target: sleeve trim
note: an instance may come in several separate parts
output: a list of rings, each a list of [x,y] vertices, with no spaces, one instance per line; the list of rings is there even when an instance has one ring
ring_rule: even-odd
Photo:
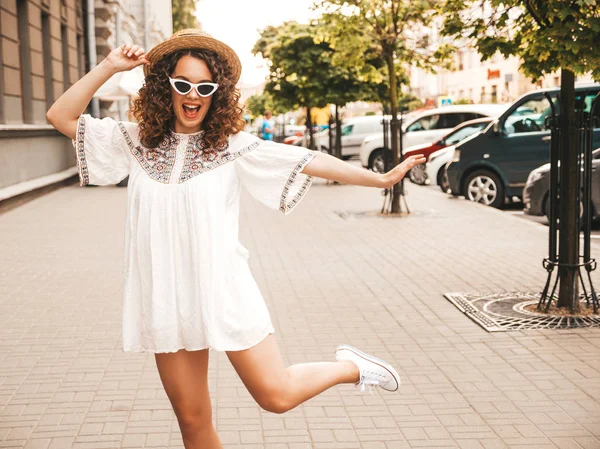
[[[308,189],[312,183],[313,177],[308,175],[294,198],[289,201],[287,198],[290,190],[294,183],[297,176],[304,168],[315,156],[315,152],[310,152],[304,156],[292,171],[282,191],[279,210],[285,214],[290,213],[293,209],[303,198]]]
[[[84,142],[85,132],[85,119],[83,115],[80,115],[77,123],[76,136],[73,140],[73,144],[75,148],[76,152],[76,158],[77,166],[80,182],[80,186],[89,185],[89,175],[87,162],[85,154]]]

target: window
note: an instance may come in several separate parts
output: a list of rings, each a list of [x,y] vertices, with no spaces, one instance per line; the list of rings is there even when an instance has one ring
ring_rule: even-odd
[[[53,89],[53,73],[52,69],[51,46],[50,19],[49,15],[45,12],[41,12],[43,56],[45,93],[46,97],[46,106],[48,110],[52,105],[54,100]]]
[[[514,134],[547,131],[546,118],[552,114],[551,106],[548,100],[544,97],[538,97],[529,100],[521,104],[506,119],[504,123],[504,129],[507,134]]]
[[[443,144],[448,145],[452,145],[456,144],[489,125],[489,122],[483,122],[462,127],[448,135],[443,140]]]
[[[441,117],[439,125],[437,128],[438,129],[454,128],[466,120],[464,113],[447,113],[445,114],[441,114]]]
[[[578,119],[583,111],[583,120],[585,121],[589,120],[589,118],[592,108],[594,100],[599,92],[595,91],[594,92],[590,92],[583,98],[581,95],[576,93],[575,102],[575,114]],[[600,105],[595,107],[594,116],[594,128],[600,128]]]
[[[348,125],[343,127],[342,128],[342,136],[347,136],[352,134],[353,129],[354,125]]]
[[[63,84],[65,92],[70,86],[69,67],[69,61],[67,31],[67,26],[61,23],[62,55],[63,75]]]
[[[427,130],[438,129],[437,125],[440,119],[440,114],[435,115],[427,116],[420,119],[416,121],[409,126],[406,131],[409,132],[425,131]]]
[[[85,62],[84,55],[85,57],[84,46],[84,39],[82,35],[78,35],[77,40],[77,44],[78,66],[78,78],[82,78],[85,74]]]
[[[31,68],[30,43],[29,34],[29,2],[24,0],[17,1],[18,28],[19,46],[21,76],[23,117],[24,123],[34,123],[33,100],[33,92]]]

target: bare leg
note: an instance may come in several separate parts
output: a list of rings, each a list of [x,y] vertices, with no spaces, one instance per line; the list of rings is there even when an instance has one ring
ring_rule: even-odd
[[[357,366],[351,361],[304,363],[285,367],[275,338],[273,334],[269,334],[263,341],[251,348],[241,351],[228,351],[227,356],[246,387],[255,400],[263,409],[276,413],[284,413],[309,399],[334,386],[343,383],[356,383],[359,379],[359,372]]]
[[[212,412],[207,380],[208,370],[209,351],[206,349],[198,351],[189,351],[183,350],[173,353],[163,353],[155,354],[156,363],[163,386],[172,405],[178,421],[184,443],[185,449],[222,449],[223,447],[212,423]]]

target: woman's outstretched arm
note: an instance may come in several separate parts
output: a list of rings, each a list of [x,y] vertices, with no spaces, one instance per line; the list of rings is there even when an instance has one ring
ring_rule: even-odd
[[[96,91],[115,73],[129,70],[141,64],[148,63],[144,56],[144,50],[138,46],[129,44],[114,49],[107,57],[60,96],[46,113],[47,120],[59,131],[66,136],[72,139],[76,137],[77,120],[84,111]]]
[[[313,159],[303,168],[302,173],[312,176],[333,180],[341,183],[372,187],[388,188],[399,182],[414,166],[419,165],[425,162],[426,158],[421,155],[410,156],[392,170],[384,174],[378,174],[366,169],[357,167],[342,161],[328,154],[322,153],[317,153]]]

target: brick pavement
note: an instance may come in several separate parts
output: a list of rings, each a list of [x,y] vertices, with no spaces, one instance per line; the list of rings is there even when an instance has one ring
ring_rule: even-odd
[[[281,416],[264,412],[252,400],[223,353],[211,352],[209,375],[214,420],[226,448],[265,449],[549,448],[600,449],[600,330],[532,331],[488,334],[441,297],[444,292],[539,291],[546,277],[540,263],[546,252],[546,228],[491,209],[447,197],[432,188],[409,187],[409,201],[414,213],[402,219],[342,214],[378,210],[382,200],[378,190],[317,182],[297,210],[287,217],[249,201],[243,211],[242,242],[251,250],[251,267],[266,298],[286,362],[333,360],[333,350],[338,343],[350,343],[392,362],[404,380],[399,393],[361,394],[350,385],[338,386]],[[117,188],[81,188],[73,186],[52,193],[0,216],[0,249],[2,254],[0,293],[0,448],[40,449],[183,448],[178,427],[159,380],[152,354],[125,354],[120,350],[123,226],[127,191]],[[593,277],[600,287],[600,275]]]

